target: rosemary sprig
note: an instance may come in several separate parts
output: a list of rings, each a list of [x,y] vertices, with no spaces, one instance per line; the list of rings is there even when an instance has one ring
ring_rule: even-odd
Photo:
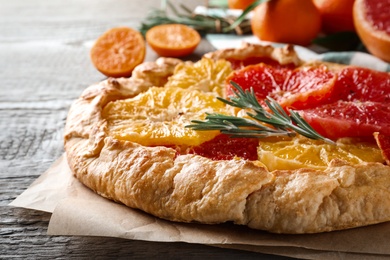
[[[290,110],[288,115],[284,110],[276,101],[269,97],[264,101],[269,109],[265,109],[258,101],[252,88],[248,91],[244,91],[237,83],[231,82],[234,88],[234,96],[229,100],[218,97],[219,100],[231,106],[255,112],[245,112],[249,118],[245,118],[214,113],[212,114],[206,114],[206,121],[194,120],[190,122],[194,123],[185,127],[197,130],[218,130],[222,133],[236,137],[261,138],[273,136],[295,136],[297,133],[311,139],[320,140],[334,144],[333,141],[320,135],[294,110]]]
[[[164,5],[162,9],[155,9],[151,11],[141,24],[139,30],[144,36],[148,30],[154,26],[162,24],[168,24],[177,23],[187,25],[193,28],[202,34],[211,33],[221,33],[244,34],[251,34],[251,27],[250,20],[245,18],[244,16],[240,16],[240,18],[229,16],[223,16],[196,14],[184,5],[180,5],[181,10],[180,11],[169,1],[163,1]]]

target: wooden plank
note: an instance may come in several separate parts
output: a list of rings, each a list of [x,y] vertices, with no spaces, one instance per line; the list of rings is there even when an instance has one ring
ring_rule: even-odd
[[[100,258],[140,258],[197,259],[202,258],[225,259],[235,259],[239,257],[247,259],[257,259],[260,255],[254,253],[181,243],[159,243],[127,240],[115,238],[50,236],[46,235],[50,213],[11,207],[7,205],[21,193],[63,153],[63,144],[62,137],[66,116],[70,105],[87,86],[105,78],[92,65],[89,58],[89,50],[96,38],[109,28],[123,25],[138,28],[148,11],[161,5],[159,0],[145,0],[141,1],[127,0],[71,0],[67,1],[48,0],[0,0],[0,184],[0,258],[27,258],[32,259],[75,258],[79,259]],[[197,50],[189,59],[198,59],[203,53],[213,48],[204,40]],[[190,8],[203,4],[203,0],[191,1],[173,0],[174,3],[183,2]],[[157,56],[148,48],[147,60],[154,60]]]

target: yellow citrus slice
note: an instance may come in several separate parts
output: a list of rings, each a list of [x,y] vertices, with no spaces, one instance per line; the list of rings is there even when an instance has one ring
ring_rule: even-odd
[[[171,87],[176,87],[188,89],[197,89],[206,92],[214,92],[221,96],[224,96],[225,88],[225,80],[229,74],[233,71],[229,62],[225,60],[219,60],[215,61],[207,58],[203,58],[195,63],[188,62],[180,64],[176,67],[173,75],[169,79],[166,86]]]
[[[107,122],[109,135],[117,139],[131,141],[147,146],[164,145],[168,146],[173,145],[196,146],[204,142],[213,139],[220,131],[196,131],[184,127],[194,120],[204,120],[206,112],[224,113],[225,109],[225,104],[217,100],[215,94],[211,93],[206,93],[196,90],[192,90],[170,87],[153,87],[146,91],[131,99],[121,100],[109,103],[103,110],[103,117]]]
[[[329,144],[322,141],[309,139],[304,137],[297,137],[293,138],[271,138],[260,141],[260,145],[258,151],[259,160],[271,171],[276,170],[289,170],[303,168],[311,168],[320,170],[324,170],[333,159],[340,159],[352,164],[356,164],[366,162],[379,162],[383,163],[383,158],[380,150],[375,144],[364,142],[351,141],[351,139],[340,139],[336,145]]]

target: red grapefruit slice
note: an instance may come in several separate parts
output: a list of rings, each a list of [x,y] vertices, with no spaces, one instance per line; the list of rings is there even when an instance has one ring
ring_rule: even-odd
[[[228,135],[222,134],[213,139],[191,149],[190,153],[196,154],[215,160],[231,160],[238,157],[248,160],[258,160],[257,147],[260,141],[256,138],[230,138]]]
[[[384,135],[376,132],[375,134],[374,132],[374,137],[378,145],[381,150],[383,157],[388,165],[390,165],[390,136],[388,135]]]
[[[336,79],[335,75],[324,66],[310,67],[301,67],[293,70],[286,68],[274,67],[263,64],[257,64],[248,66],[240,70],[233,72],[227,79],[227,90],[226,92],[228,97],[232,95],[234,87],[229,83],[232,81],[238,84],[244,90],[248,90],[252,87],[258,100],[262,102],[268,95],[280,103],[283,107],[287,107],[295,109],[300,109],[311,108],[323,103],[323,99],[328,101]]]
[[[354,67],[347,67],[338,73],[333,91],[329,99],[325,103],[331,103],[339,100],[350,101],[361,101],[384,102],[390,102],[390,74],[386,72],[375,71],[366,68]]]
[[[353,7],[353,18],[357,33],[368,50],[374,55],[390,63],[390,0],[356,0]]]
[[[385,135],[390,135],[390,105],[386,103],[368,102],[357,102],[339,101],[334,103],[321,106],[311,109],[298,111],[310,125],[317,131],[324,136],[333,139],[345,137],[371,137],[375,131]]]

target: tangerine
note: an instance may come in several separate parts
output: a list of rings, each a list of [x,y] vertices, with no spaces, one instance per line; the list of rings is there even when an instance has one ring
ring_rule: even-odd
[[[201,38],[198,32],[192,28],[186,25],[178,24],[161,24],[153,27],[147,31],[146,36],[146,40],[150,46],[158,55],[166,57],[181,57],[186,56],[192,53],[196,48],[200,42]]]
[[[319,11],[313,3],[312,0],[272,0],[260,4],[254,9],[251,21],[251,26],[253,34],[261,40],[267,41],[288,43],[302,45],[309,45],[313,39],[317,36],[321,29],[321,16]]]
[[[333,33],[347,31],[355,31],[355,27],[354,25],[352,12],[353,8],[354,0],[312,0],[320,12],[322,20],[322,30],[326,33]]]
[[[390,11],[390,0],[382,1],[384,0],[356,0],[353,7],[353,17],[356,30],[363,43],[370,53],[390,63]]]
[[[244,10],[256,1],[257,0],[228,0],[228,7],[231,9],[235,9]]]
[[[145,60],[146,45],[143,36],[137,31],[131,28],[125,27],[116,27],[118,28],[113,28],[107,31],[97,39],[90,52],[90,56],[93,64],[100,72],[109,77],[127,77],[131,75],[134,68]]]

